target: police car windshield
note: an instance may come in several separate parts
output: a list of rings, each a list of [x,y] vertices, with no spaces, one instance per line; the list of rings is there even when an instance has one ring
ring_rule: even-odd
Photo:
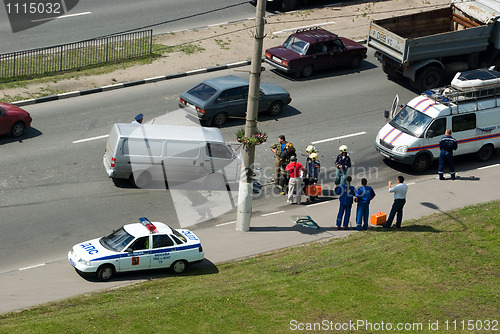
[[[100,239],[101,245],[107,249],[119,252],[123,250],[134,238],[134,237],[125,231],[123,227],[113,232],[107,236]]]
[[[399,111],[399,112],[390,122],[391,125],[397,129],[411,135],[415,137],[421,137],[423,134],[425,129],[429,124],[431,122],[432,118],[417,110],[407,105]]]
[[[290,35],[284,43],[283,46],[285,48],[293,51],[298,53],[302,55],[305,55],[308,49],[309,45],[310,44],[306,42],[298,38],[297,39],[294,35]]]

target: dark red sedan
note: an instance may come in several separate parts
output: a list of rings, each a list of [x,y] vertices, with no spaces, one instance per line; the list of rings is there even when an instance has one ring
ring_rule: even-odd
[[[308,77],[315,71],[340,66],[347,66],[351,68],[358,68],[363,60],[367,57],[367,48],[361,44],[344,37],[340,37],[333,33],[321,28],[310,28],[312,29],[299,30],[288,37],[282,46],[270,48],[265,51],[265,61],[279,70],[299,76]]]
[[[26,129],[30,128],[32,119],[28,112],[14,105],[9,104],[5,103],[0,103],[0,135],[10,134],[13,137],[18,137],[22,135]]]

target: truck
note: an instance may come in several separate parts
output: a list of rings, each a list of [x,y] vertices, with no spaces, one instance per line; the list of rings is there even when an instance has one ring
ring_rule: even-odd
[[[447,7],[411,14],[371,21],[368,35],[367,44],[375,50],[375,57],[381,62],[383,71],[391,78],[396,79],[406,78],[410,80],[414,88],[420,92],[441,86],[445,83],[445,79],[458,72],[493,66],[500,69],[500,0],[471,0],[453,2]]]

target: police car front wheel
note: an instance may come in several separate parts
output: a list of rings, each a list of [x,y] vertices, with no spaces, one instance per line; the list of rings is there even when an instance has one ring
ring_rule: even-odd
[[[99,268],[96,273],[98,280],[103,281],[105,281],[110,280],[114,273],[114,268],[110,265],[104,265],[100,267]]]
[[[180,274],[186,271],[188,266],[188,263],[184,260],[178,260],[173,263],[170,268],[176,274]]]

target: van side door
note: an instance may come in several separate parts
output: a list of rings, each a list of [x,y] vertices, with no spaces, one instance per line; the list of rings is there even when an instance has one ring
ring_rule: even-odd
[[[476,152],[479,148],[479,141],[475,140],[476,134],[476,113],[472,112],[473,113],[469,113],[453,116],[452,117],[452,136],[457,140],[458,144],[458,148],[455,154],[464,154]]]
[[[164,148],[163,161],[162,161],[165,172],[166,180],[169,186],[182,184],[196,180],[203,176],[205,174],[204,163],[205,163],[200,155],[200,143],[196,141],[182,141],[166,141]]]

